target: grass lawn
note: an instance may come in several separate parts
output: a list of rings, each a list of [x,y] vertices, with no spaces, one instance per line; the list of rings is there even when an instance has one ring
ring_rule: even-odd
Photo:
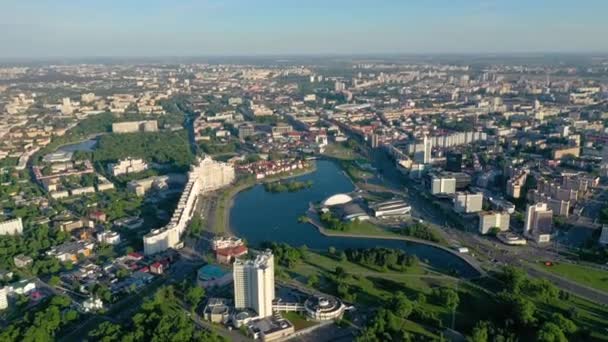
[[[302,330],[318,324],[318,322],[312,321],[307,320],[304,316],[298,313],[294,312],[286,312],[288,313],[283,313],[282,316],[288,320],[293,324],[296,331]]]
[[[361,157],[354,151],[346,147],[340,143],[335,143],[327,145],[323,153],[324,155],[338,159],[349,160],[355,159]]]
[[[366,221],[362,221],[357,224],[351,225],[349,230],[345,231],[344,233],[356,235],[364,235],[385,236],[398,236],[398,235],[390,231],[384,229],[370,222]],[[332,232],[331,230],[327,230],[328,234]]]
[[[603,291],[608,292],[608,271],[604,271],[580,265],[565,263],[555,263],[552,267],[548,267],[543,264],[535,264],[535,266],[543,271],[552,273],[577,282],[584,285]]]

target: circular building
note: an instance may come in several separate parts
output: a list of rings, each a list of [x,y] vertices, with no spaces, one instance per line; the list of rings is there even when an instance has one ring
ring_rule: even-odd
[[[326,207],[331,207],[333,206],[346,204],[351,202],[353,199],[352,197],[346,194],[336,194],[332,196],[331,196],[322,202],[322,205]]]
[[[306,300],[305,304],[304,304],[307,316],[313,320],[319,321],[323,321],[332,320],[340,318],[343,314],[346,307],[339,299],[333,297],[319,296],[313,296]]]

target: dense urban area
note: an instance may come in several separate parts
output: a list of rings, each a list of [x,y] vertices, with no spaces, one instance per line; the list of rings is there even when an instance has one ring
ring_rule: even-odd
[[[572,55],[498,57],[377,57],[176,59],[172,61],[102,60],[0,65],[0,341],[285,341],[608,341],[608,127],[608,58]]]

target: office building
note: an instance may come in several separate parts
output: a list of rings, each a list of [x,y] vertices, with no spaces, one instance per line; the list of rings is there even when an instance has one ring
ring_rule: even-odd
[[[21,218],[15,218],[17,219],[7,220],[9,221],[0,222],[0,235],[21,235],[23,231],[23,227],[22,220]]]
[[[526,213],[524,228],[524,234],[529,237],[533,238],[538,242],[549,242],[550,240],[552,229],[552,218],[553,214],[552,210],[548,207],[547,203],[540,202],[532,205],[528,205]]]
[[[252,260],[245,260],[237,259],[233,266],[234,292],[234,301],[236,309],[244,309],[248,308],[256,311],[259,317],[267,317],[272,315],[272,303],[275,297],[274,274],[274,258],[272,252],[268,250],[259,254]]]
[[[193,165],[188,175],[188,181],[181,196],[176,209],[170,221],[165,227],[153,230],[144,236],[144,253],[147,255],[155,254],[170,248],[179,248],[181,245],[181,237],[186,229],[194,213],[199,195],[206,192],[216,190],[233,182],[235,177],[235,172],[233,166],[229,164],[215,161],[209,157],[205,157],[204,159],[198,158],[197,165]]]
[[[445,169],[446,171],[457,172],[461,172],[462,170],[462,161],[463,157],[462,153],[458,152],[447,152],[446,157],[446,165]]]
[[[469,193],[461,192],[455,194],[454,201],[454,210],[459,213],[465,213],[465,214],[478,212],[482,210],[483,198],[483,193]]]
[[[509,229],[510,215],[506,212],[489,211],[491,212],[483,212],[479,213],[479,232],[484,235],[488,233],[493,228],[497,228],[501,231],[505,231]]]

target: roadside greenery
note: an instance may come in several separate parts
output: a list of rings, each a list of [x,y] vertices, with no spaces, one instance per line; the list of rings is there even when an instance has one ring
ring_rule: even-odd
[[[199,329],[179,304],[179,301],[172,286],[159,288],[152,298],[145,301],[137,313],[132,317],[130,321],[123,324],[119,324],[108,322],[103,322],[95,329],[89,333],[89,340],[109,342],[120,341],[128,342],[151,341],[173,341],[177,342],[198,341],[213,342],[225,340],[212,332]],[[202,295],[193,291],[188,291],[187,297],[192,304],[198,303]]]

